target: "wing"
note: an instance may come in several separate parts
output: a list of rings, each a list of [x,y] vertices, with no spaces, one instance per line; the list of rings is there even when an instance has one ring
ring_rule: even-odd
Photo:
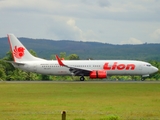
[[[91,69],[87,69],[76,67],[71,66],[64,64],[58,56],[57,54],[56,56],[55,56],[60,66],[63,66],[69,68],[69,70],[73,75],[78,76],[88,76],[92,70]]]

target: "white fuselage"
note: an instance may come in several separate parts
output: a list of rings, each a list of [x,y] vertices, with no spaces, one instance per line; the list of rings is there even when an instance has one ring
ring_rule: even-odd
[[[90,70],[106,70],[107,75],[133,75],[150,76],[148,75],[157,72],[158,70],[157,68],[146,62],[129,60],[63,60],[63,63],[69,65],[67,66],[72,66],[76,68],[78,68]],[[64,66],[60,66],[57,61],[53,60],[50,60],[46,61],[30,61],[22,62],[26,64],[22,65],[13,64],[15,67],[23,69],[23,70],[38,73],[52,75],[72,75],[72,72],[68,69],[71,69]],[[131,65],[133,66],[130,66]]]
[[[59,55],[55,55],[56,59],[57,60],[47,60],[33,56],[17,38],[12,34],[8,34],[8,40],[14,61],[12,62],[11,60],[10,64],[11,63],[16,67],[26,71],[44,74],[51,75],[70,75],[81,76],[80,79],[82,81],[84,80],[84,76],[90,76],[90,78],[101,78],[101,79],[105,78],[109,75],[140,75],[143,77],[149,76],[149,75],[158,71],[158,69],[150,64],[146,62],[130,60],[62,60],[57,56]]]

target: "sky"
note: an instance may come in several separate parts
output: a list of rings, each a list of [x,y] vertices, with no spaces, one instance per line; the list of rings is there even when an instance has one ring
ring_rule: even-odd
[[[0,37],[6,37],[8,33],[12,33],[19,37],[24,37],[38,39],[63,40],[86,41],[90,41],[106,43],[115,44],[132,44],[155,43],[160,43],[160,0],[0,0]]]

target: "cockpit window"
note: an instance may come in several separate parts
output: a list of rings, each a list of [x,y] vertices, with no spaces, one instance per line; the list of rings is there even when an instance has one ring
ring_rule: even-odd
[[[148,64],[145,66],[152,67],[150,66],[152,65]]]

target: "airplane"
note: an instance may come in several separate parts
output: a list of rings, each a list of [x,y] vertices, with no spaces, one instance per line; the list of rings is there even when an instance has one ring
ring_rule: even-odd
[[[84,81],[85,80],[85,76],[89,76],[92,79],[101,79],[109,77],[107,76],[118,75],[138,75],[142,77],[142,79],[149,76],[149,75],[154,73],[158,71],[158,68],[157,68],[146,62],[134,60],[62,60],[57,56],[59,55],[55,55],[56,59],[57,60],[48,60],[36,57],[31,54],[30,53],[22,43],[16,38],[14,34],[8,34],[8,40],[14,61],[10,61],[15,68],[19,68],[25,71],[33,72],[43,74],[50,75],[54,75],[58,76],[59,75],[63,75],[80,76],[80,81]]]

